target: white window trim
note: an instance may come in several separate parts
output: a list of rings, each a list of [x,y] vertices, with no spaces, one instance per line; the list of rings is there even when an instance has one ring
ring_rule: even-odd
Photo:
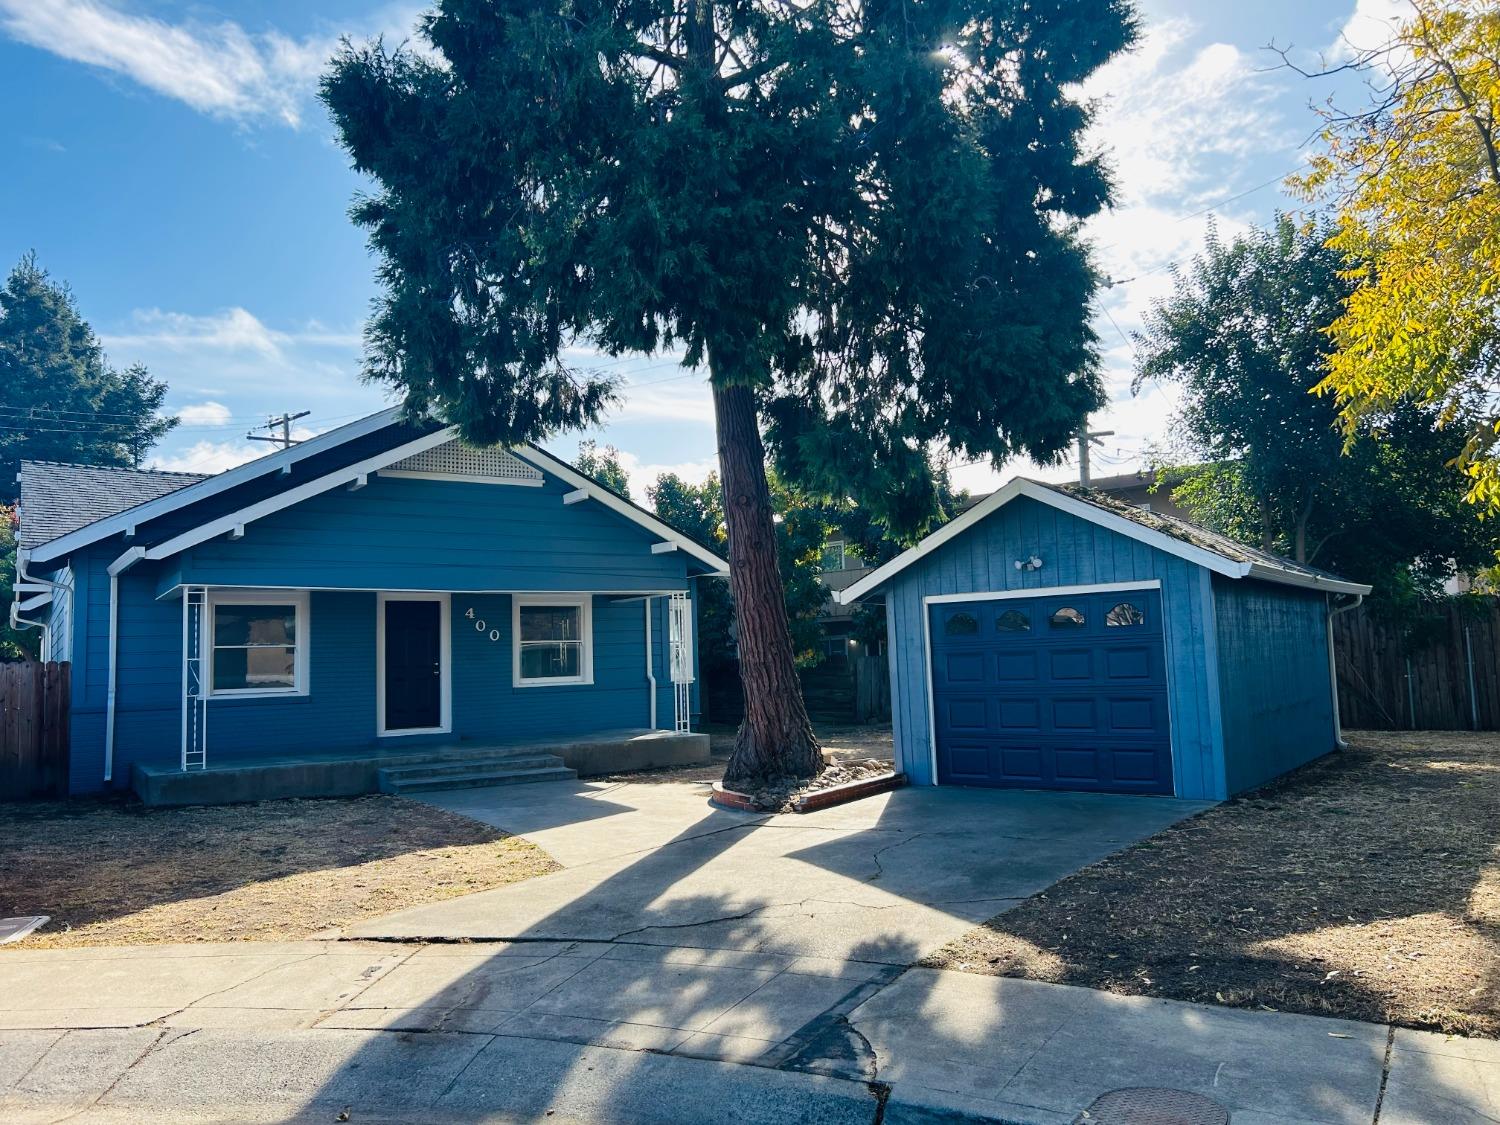
[[[593,666],[592,593],[558,593],[554,594],[517,594],[512,596],[512,653],[513,687],[520,688],[593,684]],[[522,678],[521,673],[521,636],[520,621],[521,609],[527,606],[571,606],[580,608],[580,629],[582,644],[580,663],[581,675],[573,677]]]
[[[845,539],[838,539],[825,542],[820,553],[819,567],[821,573],[838,573],[847,569],[847,545]],[[839,555],[839,565],[835,567],[822,567],[822,555],[837,547]]]
[[[376,737],[400,737],[414,735],[449,734],[452,730],[451,594],[445,593],[404,592],[377,591],[376,635]],[[388,729],[385,724],[386,678],[385,643],[386,604],[393,601],[431,601],[440,604],[440,724],[435,727]]]
[[[309,593],[305,590],[224,590],[210,588],[207,593],[199,650],[207,656],[205,674],[208,699],[230,699],[280,697],[302,697],[310,694],[310,658],[311,630]],[[214,686],[215,619],[217,606],[235,604],[292,604],[295,610],[294,685],[289,688],[261,688],[221,689]]]

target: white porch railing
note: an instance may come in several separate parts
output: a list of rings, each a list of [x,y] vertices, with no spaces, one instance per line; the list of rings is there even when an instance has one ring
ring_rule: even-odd
[[[678,592],[669,596],[669,638],[670,672],[674,690],[675,730],[679,732],[689,732],[691,720],[691,696],[690,685],[694,682],[692,642],[692,603],[686,593]]]
[[[207,733],[207,684],[204,648],[204,620],[207,609],[207,587],[188,586],[183,590],[183,692],[181,769],[206,769]]]

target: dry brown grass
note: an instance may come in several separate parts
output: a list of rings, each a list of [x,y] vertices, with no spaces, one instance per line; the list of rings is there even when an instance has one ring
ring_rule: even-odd
[[[1352,746],[1271,786],[1210,810],[1078,873],[952,943],[925,962],[949,969],[1085,985],[1110,991],[1336,1016],[1495,1038],[1500,1030],[1500,735],[1435,732],[1351,733]]]
[[[559,865],[535,845],[461,816],[401,798],[376,796],[336,800],[286,800],[234,806],[150,809],[123,800],[0,805],[4,836],[0,878],[0,916],[47,914],[53,919],[43,930],[13,948],[207,941],[298,939],[395,910],[494,888],[555,870]]]

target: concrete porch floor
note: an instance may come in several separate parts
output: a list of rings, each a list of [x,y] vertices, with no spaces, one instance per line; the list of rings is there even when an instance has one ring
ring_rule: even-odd
[[[209,755],[206,769],[184,771],[175,765],[135,765],[132,769],[132,788],[147,806],[232,803],[294,797],[339,797],[379,792],[380,770],[429,764],[550,754],[581,776],[702,763],[710,758],[710,742],[707,734],[642,729],[602,731],[588,736],[538,740],[482,740],[372,746],[337,750],[311,748],[252,755]]]

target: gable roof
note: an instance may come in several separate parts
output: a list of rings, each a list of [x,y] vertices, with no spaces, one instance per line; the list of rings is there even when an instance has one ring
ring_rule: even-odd
[[[19,545],[28,549],[150,501],[165,496],[207,479],[203,474],[183,473],[43,461],[22,461],[19,477],[21,515]]]
[[[127,530],[131,527],[275,472],[288,471],[298,462],[399,421],[400,407],[391,407],[249,462],[94,521],[54,538],[49,538],[30,551],[34,561],[42,562],[61,557],[75,550]]]
[[[399,421],[399,408],[392,408],[212,477],[193,477],[187,474],[142,474],[159,477],[188,477],[166,492],[49,533],[53,523],[60,527],[83,507],[65,481],[53,488],[55,509],[38,497],[38,537],[28,553],[37,561],[48,561],[269,473],[289,470],[292,464],[312,454],[329,450]],[[183,530],[163,542],[135,545],[111,567],[125,570],[139,560],[167,558],[218,535],[243,529],[243,525],[457,439],[456,429],[447,426],[403,441],[382,451]],[[535,446],[527,444],[510,450],[517,458],[568,483],[585,498],[592,499],[663,539],[670,549],[682,550],[720,577],[727,573],[727,563],[717,554],[665,522]],[[23,532],[34,516],[23,506]]]
[[[1329,573],[1245,545],[1220,534],[1179,519],[1137,507],[1096,491],[1075,486],[1057,486],[1018,477],[858,582],[834,595],[842,605],[854,602],[889,582],[894,576],[1021,495],[1231,578],[1248,578],[1334,593],[1368,594],[1371,586],[1348,581]]]

